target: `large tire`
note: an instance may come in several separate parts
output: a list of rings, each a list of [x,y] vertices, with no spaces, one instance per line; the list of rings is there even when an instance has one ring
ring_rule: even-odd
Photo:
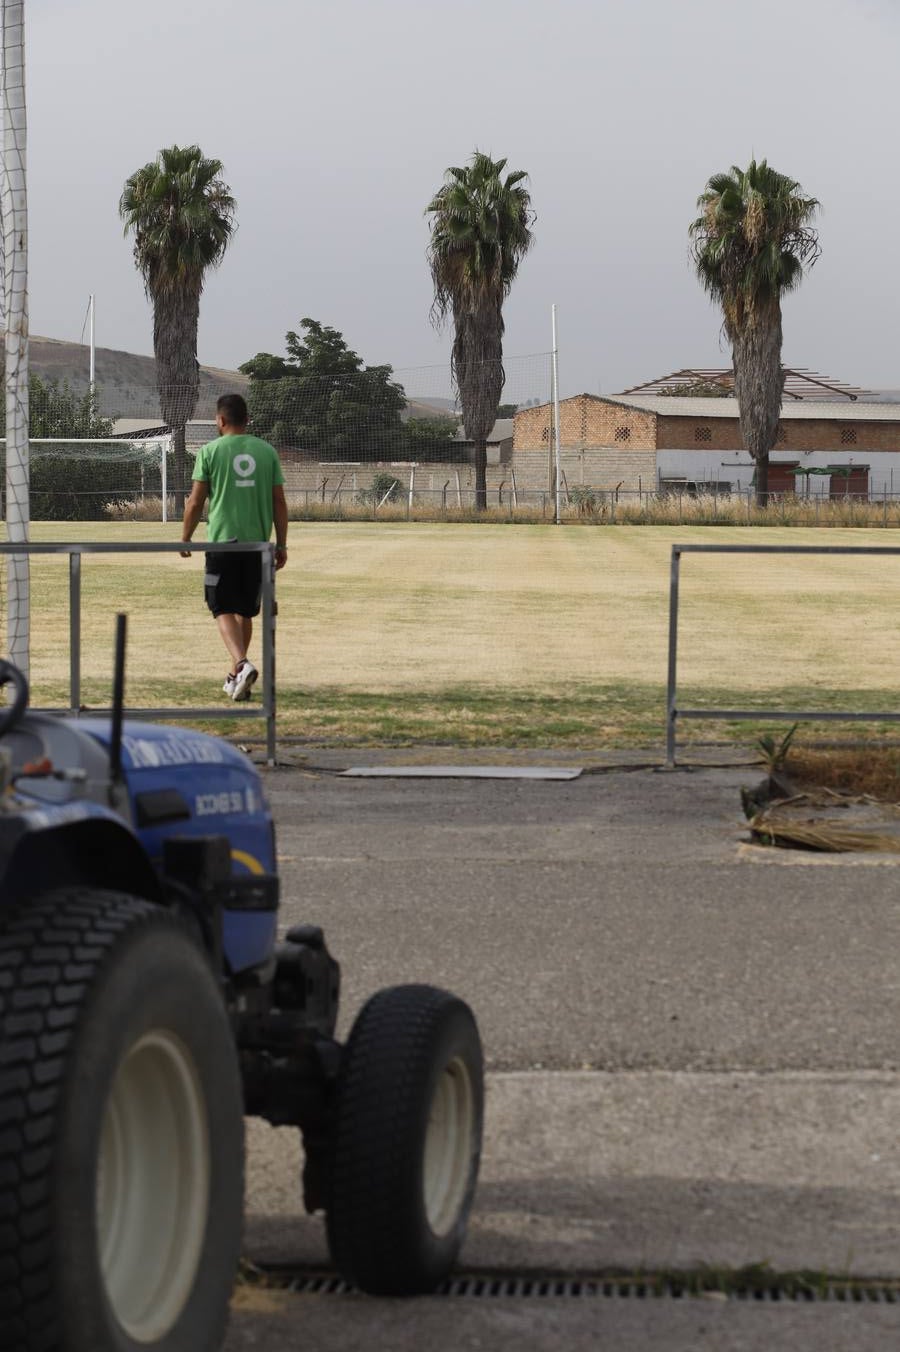
[[[243,1122],[240,1080],[227,1014],[206,955],[176,917],[143,901],[118,893],[74,887],[48,894],[0,919],[0,1346],[8,1352],[215,1352],[221,1345],[240,1247],[243,1199]]]
[[[341,1076],[327,1222],[330,1253],[340,1273],[362,1290],[377,1295],[409,1295],[431,1291],[448,1275],[462,1244],[477,1181],[483,1121],[483,1058],[477,1027],[469,1007],[456,997],[432,987],[411,985],[384,990],[371,998],[359,1013],[347,1045]]]

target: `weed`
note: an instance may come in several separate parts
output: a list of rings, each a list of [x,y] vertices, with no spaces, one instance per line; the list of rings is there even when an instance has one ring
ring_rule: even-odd
[[[795,722],[785,735],[779,740],[772,734],[765,734],[757,739],[756,745],[762,752],[766,769],[770,775],[776,773],[784,768],[790,748],[799,725]]]

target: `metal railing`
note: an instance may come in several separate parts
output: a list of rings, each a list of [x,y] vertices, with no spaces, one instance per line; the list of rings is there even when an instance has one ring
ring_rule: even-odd
[[[244,718],[266,719],[266,759],[270,766],[275,764],[276,746],[275,617],[274,548],[270,543],[215,543],[215,553],[259,553],[262,557],[262,705],[230,702],[226,707],[192,708],[182,706],[158,708],[126,707],[125,715],[136,719],[209,720]],[[30,543],[0,543],[0,555],[69,555],[69,708],[35,710],[78,717],[110,714],[112,709],[84,707],[81,697],[81,563],[84,554],[108,554],[179,553],[186,547],[180,543],[131,544],[91,542],[39,544]],[[191,552],[204,552],[207,545],[191,545]]]
[[[677,719],[698,719],[740,721],[764,719],[792,721],[900,722],[900,711],[876,712],[805,710],[683,708],[678,706],[677,688],[678,616],[681,555],[686,554],[751,554],[900,556],[900,547],[755,545],[673,544],[671,557],[668,656],[666,751],[666,765],[674,769],[676,762]]]

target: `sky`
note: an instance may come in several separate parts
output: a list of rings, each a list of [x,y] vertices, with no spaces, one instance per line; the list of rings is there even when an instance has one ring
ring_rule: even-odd
[[[551,344],[551,304],[558,306],[560,392],[613,393],[683,367],[731,365],[718,314],[691,272],[686,231],[707,178],[755,156],[795,179],[820,203],[820,260],[784,307],[784,361],[871,388],[900,387],[900,257],[894,243],[900,231],[900,0],[455,0],[163,0],[26,0],[30,310],[31,333],[78,341],[90,292],[96,295],[97,345],[152,354],[152,317],[116,208],[125,178],[169,144],[195,144],[220,161],[237,204],[237,233],[201,300],[199,356],[202,363],[233,368],[259,351],[284,352],[284,334],[307,316],[337,328],[367,363],[392,363],[412,393],[440,392],[451,338],[431,327],[425,208],[449,166],[465,163],[477,148],[529,173],[535,238],[504,308],[509,398],[546,397],[546,353]]]

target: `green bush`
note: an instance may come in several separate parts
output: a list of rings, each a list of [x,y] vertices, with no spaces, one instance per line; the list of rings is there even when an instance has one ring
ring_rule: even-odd
[[[374,476],[371,487],[363,490],[357,495],[360,503],[378,505],[399,501],[403,491],[403,484],[397,477],[387,472],[380,472]]]
[[[602,494],[590,486],[577,486],[570,489],[568,494],[570,503],[577,511],[579,515],[588,517],[606,514],[606,508]]]

